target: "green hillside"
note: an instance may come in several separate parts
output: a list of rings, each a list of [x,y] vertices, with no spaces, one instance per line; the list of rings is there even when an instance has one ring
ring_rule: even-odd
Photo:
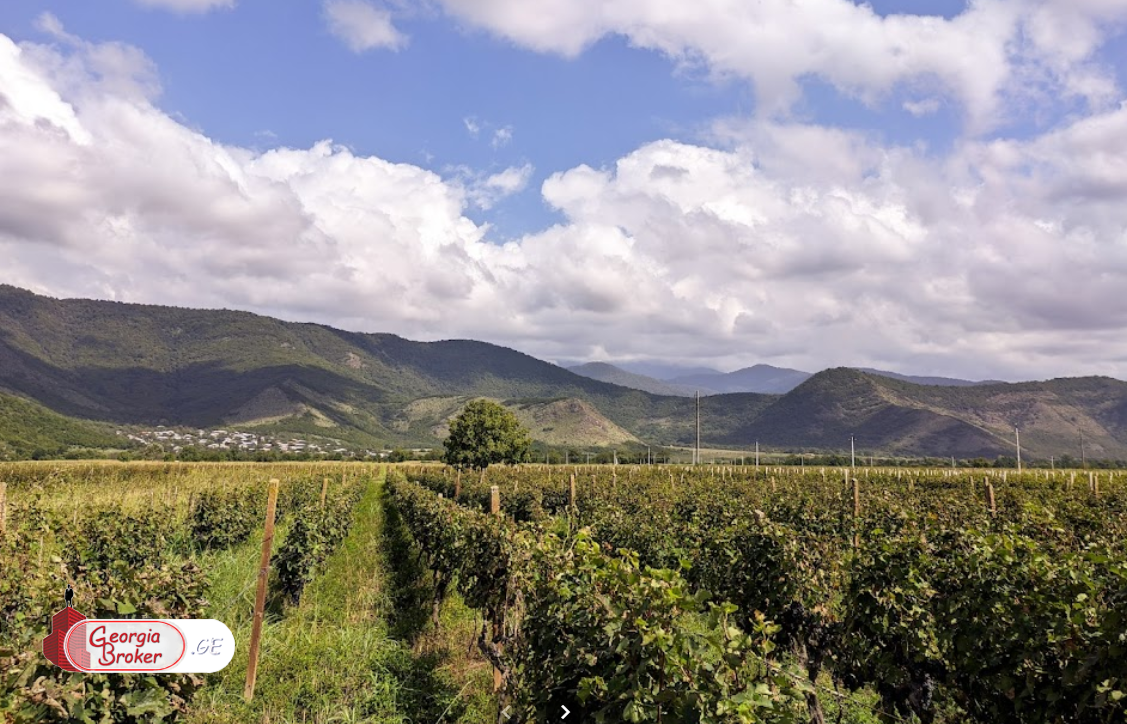
[[[0,460],[41,456],[58,457],[75,448],[111,449],[124,447],[122,440],[105,425],[67,418],[33,402],[0,392]]]
[[[412,403],[423,398],[484,396],[502,399],[584,400],[627,434],[686,443],[692,437],[691,400],[663,397],[590,379],[510,349],[470,340],[421,343],[386,334],[358,334],[318,325],[288,323],[243,312],[195,310],[100,301],[51,299],[9,286],[0,286],[0,386],[38,400],[55,411],[81,418],[146,425],[182,425],[201,427],[238,424],[274,432],[314,433],[371,444],[432,444],[443,414],[432,418],[406,413]],[[721,405],[724,420],[751,416],[767,402],[753,397]],[[622,440],[622,433],[600,422],[581,436],[588,441],[599,437],[598,429],[607,429],[606,445]]]
[[[778,447],[845,450],[852,435],[858,448],[883,453],[924,454],[964,457],[1011,455],[1015,452],[1014,427],[1020,428],[1023,449],[1029,456],[1072,455],[1080,458],[1079,437],[1083,431],[1089,456],[1127,458],[1127,383],[1109,378],[1089,377],[1012,384],[1000,383],[968,387],[920,385],[839,367],[818,374],[766,408],[752,423],[719,440],[731,444],[753,438],[764,444]]]
[[[362,446],[437,445],[451,416],[469,399],[482,396],[504,401],[523,416],[537,440],[551,444],[614,445],[636,440],[644,444],[688,445],[696,438],[694,398],[660,395],[591,379],[508,348],[469,340],[415,342],[393,335],[346,332],[321,325],[290,323],[244,312],[188,309],[87,300],[56,300],[0,284],[0,389],[42,405],[9,413],[11,420],[51,412],[79,420],[150,426],[238,427],[273,433],[291,433],[352,442]],[[713,395],[701,399],[701,434],[703,443],[748,449],[756,442],[775,449],[844,450],[853,434],[859,447],[878,453],[972,457],[1011,454],[1013,426],[1021,426],[1024,447],[1030,456],[1079,455],[1078,437],[1083,433],[1090,456],[1127,458],[1127,383],[1103,377],[967,387],[933,387],[842,368],[819,372],[784,395],[744,393]],[[5,431],[3,439],[14,447],[17,433]]]

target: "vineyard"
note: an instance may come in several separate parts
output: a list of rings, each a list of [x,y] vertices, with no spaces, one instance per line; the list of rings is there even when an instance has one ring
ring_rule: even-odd
[[[357,579],[371,573],[379,540],[381,473],[377,466],[318,464],[288,465],[236,465],[33,463],[0,466],[0,532],[0,722],[8,722],[325,721],[329,711],[379,712],[381,721],[409,721],[400,711],[428,710],[417,694],[393,690],[396,683],[414,687],[425,673],[407,646],[393,640],[379,627],[384,599],[372,591],[380,581]],[[76,608],[91,618],[218,618],[236,634],[236,658],[225,671],[207,676],[185,674],[145,675],[68,673],[48,663],[39,650],[49,616],[61,607],[67,582],[74,587]],[[255,698],[244,701],[244,686],[269,479],[279,480],[275,533]],[[379,667],[390,669],[378,696],[366,690]],[[440,680],[429,684],[433,695],[447,695]]]
[[[551,721],[566,706],[588,722],[910,721],[935,722],[1127,722],[1127,488],[1111,474],[1081,471],[989,472],[630,467],[603,468],[494,470],[479,478],[431,467],[393,474],[390,493],[435,575],[436,608],[451,585],[484,619],[477,644],[494,666],[500,701],[528,721]]]
[[[520,466],[461,472],[435,465],[74,463],[0,464],[0,722],[40,722],[532,722],[559,721],[566,706],[570,722],[931,722],[1127,723],[1127,480],[1116,472],[645,466]],[[90,617],[219,618],[236,634],[236,658],[225,671],[208,675],[71,674],[48,664],[38,649],[67,583],[74,585],[76,607]],[[264,629],[253,698],[243,695],[268,488],[279,481]]]

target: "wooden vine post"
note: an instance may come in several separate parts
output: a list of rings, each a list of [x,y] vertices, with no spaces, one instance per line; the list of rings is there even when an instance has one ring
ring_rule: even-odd
[[[994,488],[992,484],[987,480],[987,489],[988,499],[991,516],[996,518],[996,508]]]
[[[490,488],[491,497],[490,500],[490,511],[492,515],[501,515],[499,486],[493,484]],[[502,671],[494,665],[493,670],[493,688],[494,692],[500,691],[503,685],[503,678]],[[494,621],[492,626],[494,643],[499,649],[500,645],[496,643],[501,634],[500,622]]]
[[[454,495],[455,499],[459,499],[461,495],[462,479],[462,472],[460,468],[457,472],[457,475],[455,483],[455,491]]]
[[[576,478],[574,474],[570,475],[569,490],[569,506],[574,510],[577,506],[577,499]]]
[[[262,627],[274,528],[276,507],[279,485],[279,479],[271,479],[270,483],[261,557],[258,577],[247,673],[244,695],[245,700],[249,702],[253,699],[257,670],[260,641]]]
[[[323,510],[325,506],[327,494],[329,483],[329,479],[326,475],[323,479],[323,482],[320,499],[320,508]]]
[[[853,500],[854,531],[853,542],[853,548],[859,547],[859,533],[860,511],[860,492],[858,478],[852,478]]]

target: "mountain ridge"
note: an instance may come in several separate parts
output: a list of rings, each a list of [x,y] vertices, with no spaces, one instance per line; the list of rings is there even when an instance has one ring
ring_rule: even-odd
[[[87,300],[58,300],[0,284],[0,390],[54,413],[90,423],[208,426],[242,424],[388,445],[437,445],[446,420],[470,398],[490,397],[522,411],[543,444],[629,444],[687,445],[695,439],[695,399],[657,394],[589,378],[509,348],[473,340],[413,341],[395,335],[351,332],[311,323],[292,323],[241,311],[188,309]],[[1092,455],[1127,457],[1127,383],[1109,378],[1068,378],[1028,383],[985,383],[972,386],[928,386],[845,368],[834,368],[811,375],[784,394],[733,392],[701,397],[703,443],[748,448],[756,442],[782,449],[848,450],[850,434],[871,450],[908,455],[961,456],[1010,454],[1013,425],[1022,426],[1022,442],[1030,456],[1072,453],[1081,431]]]

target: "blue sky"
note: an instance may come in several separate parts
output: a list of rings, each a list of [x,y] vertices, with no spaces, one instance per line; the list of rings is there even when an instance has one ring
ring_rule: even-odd
[[[419,339],[472,337],[515,347],[548,359],[673,362],[731,368],[761,362],[811,369],[841,364],[1002,379],[1089,373],[1115,374],[1127,361],[1122,332],[1127,320],[1127,213],[1111,202],[1127,189],[1126,0],[874,1],[862,6],[845,0],[719,0],[690,4],[662,0],[326,0],[284,4],[259,0],[117,0],[95,3],[6,0],[0,17],[0,176],[23,181],[0,185],[0,280],[51,294],[199,306],[225,306]],[[1063,267],[1092,275],[1083,288],[1038,274]]]
[[[426,11],[415,11],[397,25],[411,38],[405,50],[353,53],[325,27],[322,8],[315,2],[279,3],[268,0],[242,0],[233,8],[201,14],[178,14],[123,1],[53,4],[29,0],[15,0],[0,7],[0,28],[14,39],[41,42],[50,38],[36,28],[36,18],[49,9],[70,32],[92,42],[123,41],[141,48],[158,65],[163,91],[157,105],[220,142],[260,148],[276,145],[307,147],[326,137],[364,154],[441,170],[459,166],[492,171],[529,162],[537,169],[527,191],[475,217],[494,224],[500,239],[534,231],[559,219],[535,191],[548,173],[582,164],[603,166],[648,141],[669,137],[693,140],[710,118],[752,107],[749,89],[738,83],[709,83],[697,73],[676,73],[659,53],[631,48],[622,37],[606,37],[575,59],[532,53]],[[513,140],[495,148],[494,133],[511,127]],[[481,126],[476,138],[466,129],[466,118]]]

